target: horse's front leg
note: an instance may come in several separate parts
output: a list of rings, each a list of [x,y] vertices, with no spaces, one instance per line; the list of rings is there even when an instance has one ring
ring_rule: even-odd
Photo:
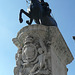
[[[34,20],[30,18],[31,19],[26,21],[26,22],[28,25],[32,25],[31,24],[33,21]]]
[[[25,11],[22,9],[20,10],[19,19],[20,23],[24,22],[23,21],[22,17],[22,13],[23,13],[30,18],[31,18],[30,14]]]
[[[22,17],[23,9],[20,10],[19,19],[20,23],[24,22],[23,21]]]

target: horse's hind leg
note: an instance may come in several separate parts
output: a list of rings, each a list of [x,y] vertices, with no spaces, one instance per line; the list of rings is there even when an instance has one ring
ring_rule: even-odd
[[[40,24],[39,19],[34,19],[34,20],[36,24]]]

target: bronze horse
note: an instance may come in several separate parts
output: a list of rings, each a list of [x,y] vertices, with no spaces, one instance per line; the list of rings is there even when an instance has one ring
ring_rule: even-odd
[[[31,11],[27,12],[22,9],[20,10],[19,19],[20,23],[24,22],[23,21],[22,17],[22,13],[23,13],[31,19],[29,20],[28,20],[25,22],[29,25],[31,25],[31,24],[34,19],[35,23],[44,25],[49,26],[57,26],[57,24],[55,20],[54,20],[50,14],[51,12],[51,8],[50,10],[49,6],[47,2],[44,2],[44,0],[28,0],[31,1],[30,6],[30,10]]]

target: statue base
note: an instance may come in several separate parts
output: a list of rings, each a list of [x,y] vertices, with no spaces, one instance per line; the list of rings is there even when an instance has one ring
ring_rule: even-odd
[[[14,75],[36,75],[34,74],[39,75],[67,75],[67,70],[66,65],[71,63],[73,59],[73,57],[63,38],[59,30],[56,26],[51,26],[35,25],[28,25],[30,26],[26,26],[21,29],[18,33],[16,38],[13,38],[13,42],[18,48],[18,50],[15,57],[16,61],[16,67],[14,69]]]

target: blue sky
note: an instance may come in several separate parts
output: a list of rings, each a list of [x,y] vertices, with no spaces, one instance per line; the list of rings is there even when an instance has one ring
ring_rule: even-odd
[[[17,47],[13,44],[12,39],[12,38],[16,37],[17,33],[20,29],[26,25],[28,25],[25,22],[25,21],[27,18],[24,14],[23,17],[25,19],[23,23],[21,24],[20,24],[18,19],[19,17],[19,12],[22,7],[23,9],[27,10],[27,8],[25,0],[0,0],[0,75],[14,75],[13,70],[15,66],[15,54],[17,51]],[[52,14],[56,21],[57,21],[58,27],[66,42],[68,46],[74,57],[75,59],[75,42],[72,38],[73,35],[75,35],[75,0],[44,0],[47,1],[49,3],[50,7],[52,10]],[[75,73],[75,60],[72,60],[74,61],[70,64],[66,66],[69,68],[68,73],[68,75],[74,75]]]

